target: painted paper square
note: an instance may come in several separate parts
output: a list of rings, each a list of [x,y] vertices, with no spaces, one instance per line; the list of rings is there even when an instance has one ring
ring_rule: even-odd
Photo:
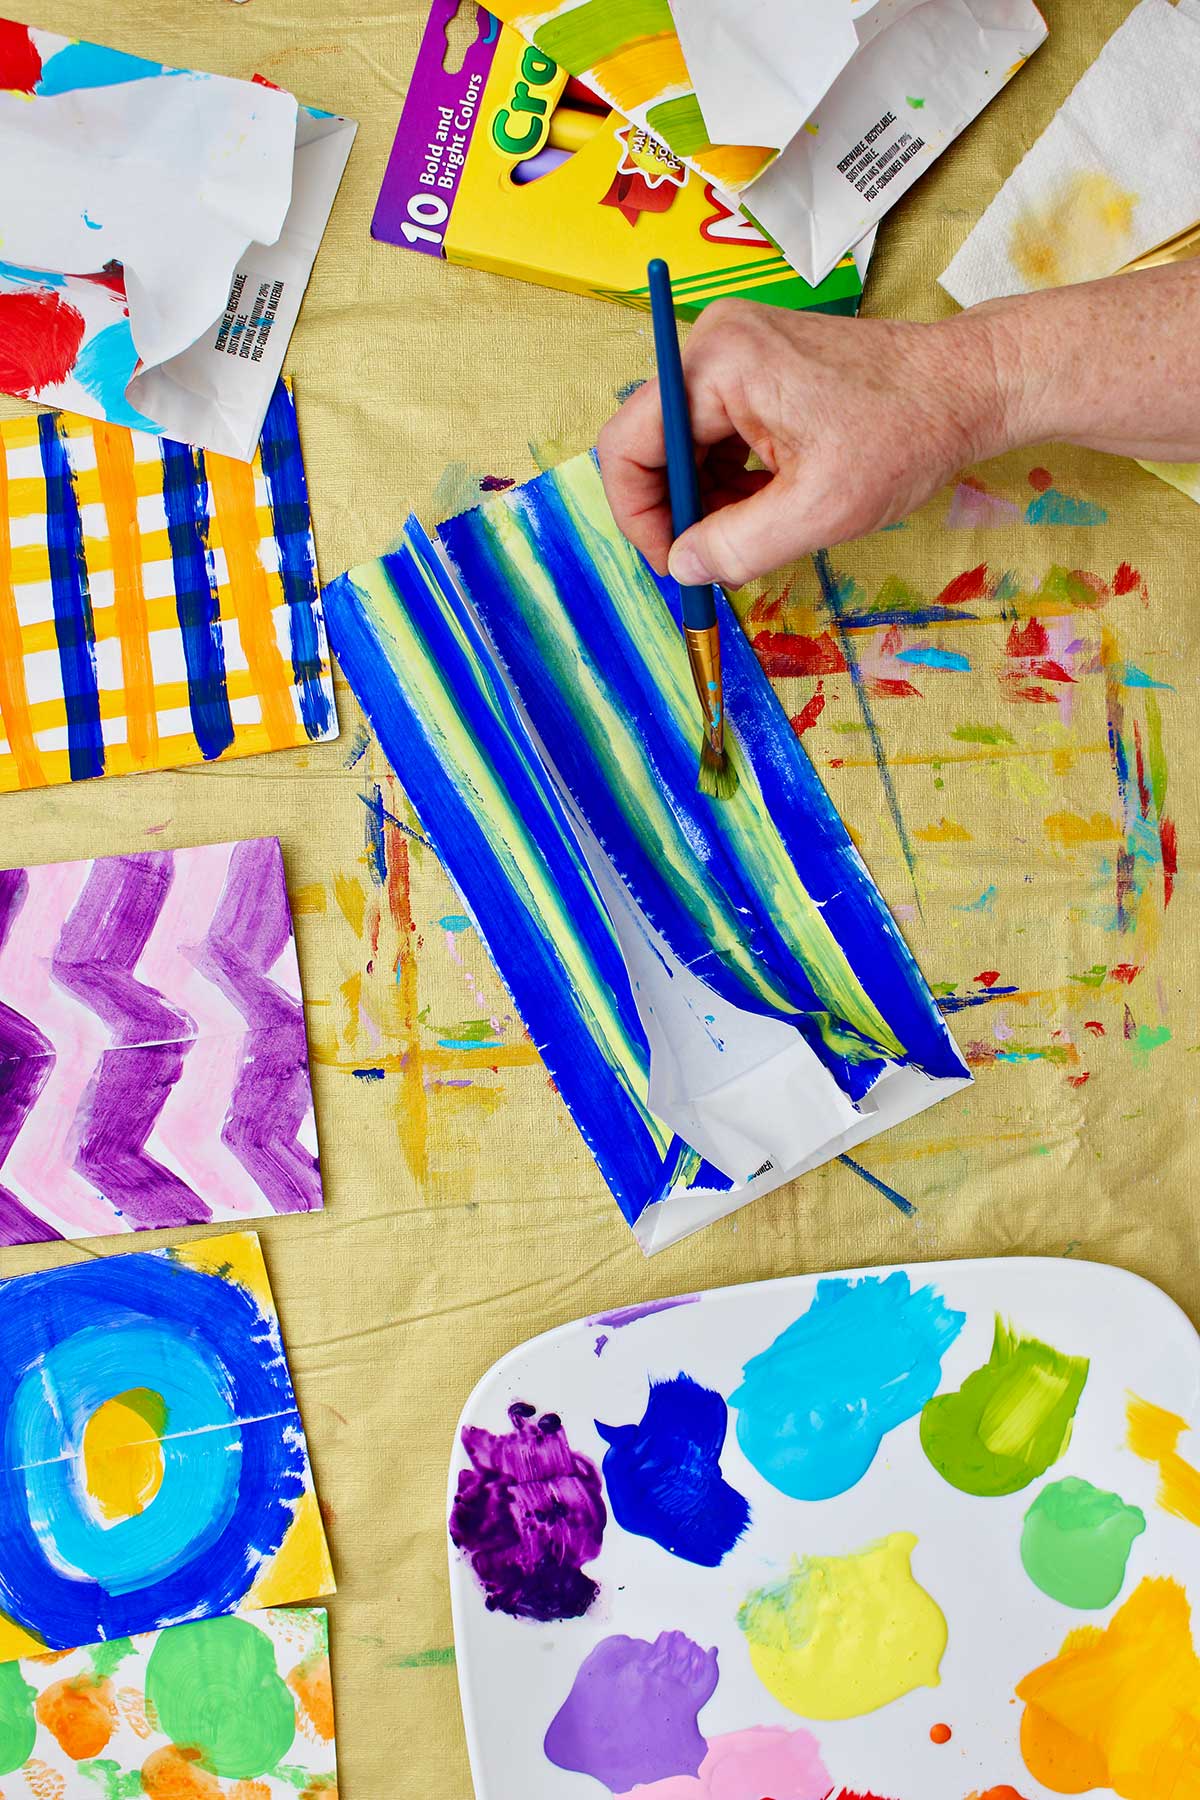
[[[296,416],[290,392],[280,381],[270,404],[258,452],[250,464],[99,421],[49,412],[0,423],[0,792],[223,759],[336,738],[338,728]]]
[[[322,1196],[298,963],[279,840],[263,839],[0,871],[0,1245],[90,1236],[320,1209]]]
[[[327,1615],[320,1607],[247,1612],[0,1665],[0,1775],[6,1800],[62,1800],[151,1795],[208,1800],[338,1800]]]
[[[167,1249],[106,1258],[7,1280],[0,1287],[0,1659],[74,1647],[253,1607],[312,1599],[333,1591],[332,1571],[274,1301],[256,1233],[214,1237]]]

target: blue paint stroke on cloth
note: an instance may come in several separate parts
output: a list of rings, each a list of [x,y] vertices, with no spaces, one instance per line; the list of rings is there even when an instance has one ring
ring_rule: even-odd
[[[881,1194],[902,1213],[907,1216],[915,1215],[916,1209],[912,1202],[845,1153],[836,1158],[875,1190]]]
[[[1015,985],[993,987],[982,991],[961,996],[949,995],[939,997],[935,1003],[943,1014],[951,1014],[959,1011],[984,1005],[997,999],[1007,997],[1019,992],[1019,987]]]
[[[914,647],[897,653],[896,660],[902,663],[935,669],[941,669],[951,671],[969,671],[971,666],[968,656],[936,647]]]
[[[158,426],[134,407],[127,399],[125,391],[137,365],[138,358],[128,319],[123,319],[107,327],[85,342],[78,355],[73,370],[74,377],[99,404],[104,417],[110,422],[130,428],[158,432]]]
[[[0,1283],[0,1426],[0,1608],[54,1648],[66,1648],[229,1611],[246,1596],[264,1560],[278,1552],[308,1478],[304,1439],[276,1321],[264,1317],[253,1294],[233,1281],[187,1268],[160,1252],[105,1258]],[[95,1410],[115,1393],[149,1385],[166,1401],[171,1430],[162,1440],[164,1475],[152,1507],[114,1525],[97,1519],[88,1508],[77,1474],[85,1427]]]
[[[260,446],[261,462],[268,489],[274,530],[280,551],[280,576],[288,611],[291,662],[306,735],[315,741],[328,733],[332,720],[332,703],[322,678],[325,658],[319,623],[318,593],[308,494],[294,405],[283,379],[276,384],[266,415]]]
[[[67,45],[50,57],[43,67],[34,92],[40,96],[60,95],[83,89],[103,87],[147,79],[168,73],[162,64],[100,45],[79,41]]]
[[[206,761],[219,757],[233,743],[234,731],[229,704],[216,577],[208,539],[208,487],[203,452],[166,438],[161,441],[163,472],[163,498],[173,563],[176,611],[181,632],[193,733]]]
[[[386,885],[388,870],[384,823],[388,816],[383,805],[382,790],[378,784],[374,784],[369,792],[361,796],[366,807],[365,832],[365,843],[368,871],[372,882],[377,886]]]
[[[940,1385],[942,1356],[958,1336],[967,1315],[949,1309],[932,1286],[912,1291],[908,1274],[899,1271],[884,1278],[821,1279],[809,1309],[745,1366],[742,1383],[729,1400],[737,1412],[737,1440],[748,1460],[770,1484],[796,1500],[825,1500],[848,1491],[866,1474],[886,1433],[918,1414]]]
[[[70,776],[74,782],[103,775],[105,759],[100,716],[94,623],[87,574],[83,527],[66,434],[56,413],[39,413],[37,425],[46,496],[46,536],[56,639],[66,714]]]
[[[682,1372],[672,1380],[651,1383],[646,1409],[639,1424],[609,1426],[596,1421],[596,1430],[609,1446],[602,1467],[613,1517],[624,1530],[653,1540],[671,1554],[704,1567],[717,1567],[747,1529],[751,1511],[745,1498],[721,1477],[720,1458],[729,1419],[724,1398]]]
[[[1042,525],[1097,526],[1107,522],[1108,514],[1104,508],[1094,503],[1072,497],[1053,487],[1049,487],[1034,497],[1027,506],[1025,516],[1027,524]]]

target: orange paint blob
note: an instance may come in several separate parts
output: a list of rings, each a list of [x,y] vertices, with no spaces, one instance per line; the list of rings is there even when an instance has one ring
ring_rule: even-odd
[[[216,1779],[198,1766],[199,1750],[170,1745],[152,1753],[142,1767],[141,1776],[144,1793],[151,1800],[224,1800],[221,1787]]]
[[[932,1742],[938,1745],[943,1745],[951,1741],[953,1731],[946,1723],[935,1723],[930,1729],[929,1735]]]
[[[334,1737],[334,1718],[330,1666],[328,1656],[324,1654],[314,1654],[301,1662],[287,1677],[287,1683],[299,1703],[302,1724],[308,1725],[322,1740],[329,1741]]]
[[[318,1777],[316,1781],[301,1793],[299,1800],[338,1800],[338,1791],[335,1777]]]
[[[96,1757],[104,1750],[118,1722],[111,1681],[90,1675],[77,1675],[52,1684],[41,1693],[36,1702],[35,1711],[38,1722],[50,1732],[66,1755],[76,1762]]]
[[[1006,1784],[990,1788],[985,1791],[968,1796],[966,1800],[1023,1800],[1022,1796],[1013,1788]]]
[[[1125,1800],[1165,1800],[1166,1795],[1200,1795],[1200,1662],[1193,1647],[1189,1601],[1181,1585],[1169,1578],[1145,1578],[1105,1628],[1090,1626],[1068,1633],[1057,1657],[1027,1675],[1016,1687],[1017,1697],[1027,1703],[1021,1726],[1021,1750],[1030,1773],[1053,1792],[1076,1794],[1095,1788],[1111,1788]]]
[[[154,1717],[152,1704],[140,1689],[126,1685],[118,1691],[117,1700],[121,1715],[137,1737],[144,1742],[153,1736],[157,1728],[157,1723]]]
[[[39,1760],[31,1759],[21,1768],[21,1773],[34,1800],[66,1800],[66,1786],[64,1778],[56,1771]]]
[[[250,1780],[238,1780],[228,1792],[228,1800],[271,1800],[271,1791],[266,1783]]]

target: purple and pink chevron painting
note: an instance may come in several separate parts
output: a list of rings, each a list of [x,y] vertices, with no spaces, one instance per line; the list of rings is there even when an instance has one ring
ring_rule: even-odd
[[[0,871],[0,1246],[320,1209],[322,1197],[298,964],[279,842],[267,839]]]

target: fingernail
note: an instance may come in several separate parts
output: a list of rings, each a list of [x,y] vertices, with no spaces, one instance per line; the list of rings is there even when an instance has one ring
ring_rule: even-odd
[[[672,548],[668,561],[669,574],[681,585],[690,586],[701,585],[712,580],[711,572],[707,569],[701,556],[693,547],[686,544],[679,544]]]

